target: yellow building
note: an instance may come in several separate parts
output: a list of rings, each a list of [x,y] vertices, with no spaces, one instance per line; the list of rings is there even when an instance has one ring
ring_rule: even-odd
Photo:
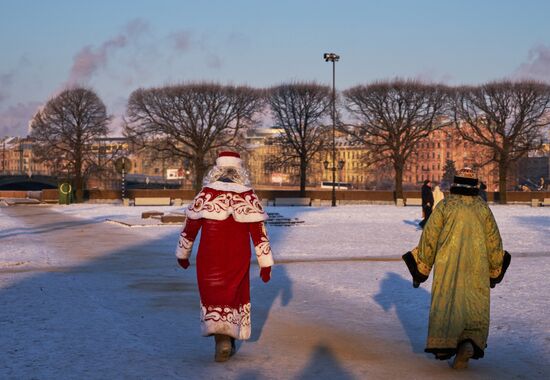
[[[276,137],[282,130],[274,128],[251,130],[247,136],[247,152],[245,159],[251,174],[251,180],[255,185],[272,187],[277,186],[299,186],[299,166],[287,166],[275,167],[270,163],[274,157],[279,157],[283,151],[280,145],[276,144]],[[339,133],[336,142],[336,182],[351,183],[353,188],[363,189],[369,181],[373,181],[373,176],[368,169],[364,161],[366,150],[363,146],[352,141]],[[332,147],[330,143],[328,149],[318,153],[308,168],[308,187],[319,188],[323,182],[332,181]],[[337,168],[340,162],[341,168]]]

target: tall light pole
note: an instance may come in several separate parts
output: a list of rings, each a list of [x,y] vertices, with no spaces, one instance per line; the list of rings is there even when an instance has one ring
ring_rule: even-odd
[[[336,154],[335,137],[336,121],[335,102],[336,98],[335,85],[335,63],[339,60],[340,56],[334,53],[324,53],[323,57],[326,62],[332,62],[333,66],[332,106],[332,119],[333,123],[332,130],[332,186],[332,207],[336,207]]]

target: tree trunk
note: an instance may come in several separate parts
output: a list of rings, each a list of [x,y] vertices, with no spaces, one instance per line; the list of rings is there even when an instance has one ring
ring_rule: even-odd
[[[403,166],[398,163],[396,163],[395,165],[394,163],[395,177],[395,197],[394,202],[398,198],[404,199],[403,188]]]
[[[307,172],[307,161],[301,158],[300,163],[300,197],[304,197],[306,196],[306,192]]]
[[[202,183],[204,176],[205,176],[207,167],[204,162],[204,158],[201,156],[195,156],[195,160],[194,158],[193,163],[195,174],[195,176],[193,186],[194,190],[198,193],[201,189],[202,187]]]
[[[502,204],[506,204],[507,202],[507,192],[506,194],[508,167],[508,163],[505,161],[500,161],[499,164],[499,203]]]
[[[75,202],[78,203],[82,203],[83,201],[83,188],[84,183],[82,173],[82,164],[80,161],[76,161],[75,164],[75,177],[74,181],[75,191]]]

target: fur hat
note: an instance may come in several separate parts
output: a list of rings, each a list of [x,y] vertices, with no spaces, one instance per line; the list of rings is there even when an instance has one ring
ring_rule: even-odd
[[[478,185],[478,180],[477,175],[470,167],[465,167],[457,172],[454,177],[453,183],[451,186],[451,193],[455,194],[470,195],[478,195],[479,190]]]
[[[219,167],[231,167],[242,168],[242,160],[239,154],[240,153],[229,151],[223,151],[218,154],[218,158],[216,160],[216,165]]]

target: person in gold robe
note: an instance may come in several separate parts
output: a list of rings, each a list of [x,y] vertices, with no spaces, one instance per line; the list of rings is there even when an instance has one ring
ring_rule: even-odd
[[[469,358],[478,359],[483,357],[488,337],[490,314],[490,288],[501,282],[511,260],[510,254],[503,250],[501,237],[493,215],[486,203],[478,195],[478,180],[474,172],[467,167],[458,172],[450,189],[450,195],[438,204],[425,226],[417,247],[402,256],[413,278],[413,286],[417,287],[426,280],[433,269],[432,295],[426,352],[434,354],[437,359],[445,360],[456,354],[452,368],[467,368]]]

